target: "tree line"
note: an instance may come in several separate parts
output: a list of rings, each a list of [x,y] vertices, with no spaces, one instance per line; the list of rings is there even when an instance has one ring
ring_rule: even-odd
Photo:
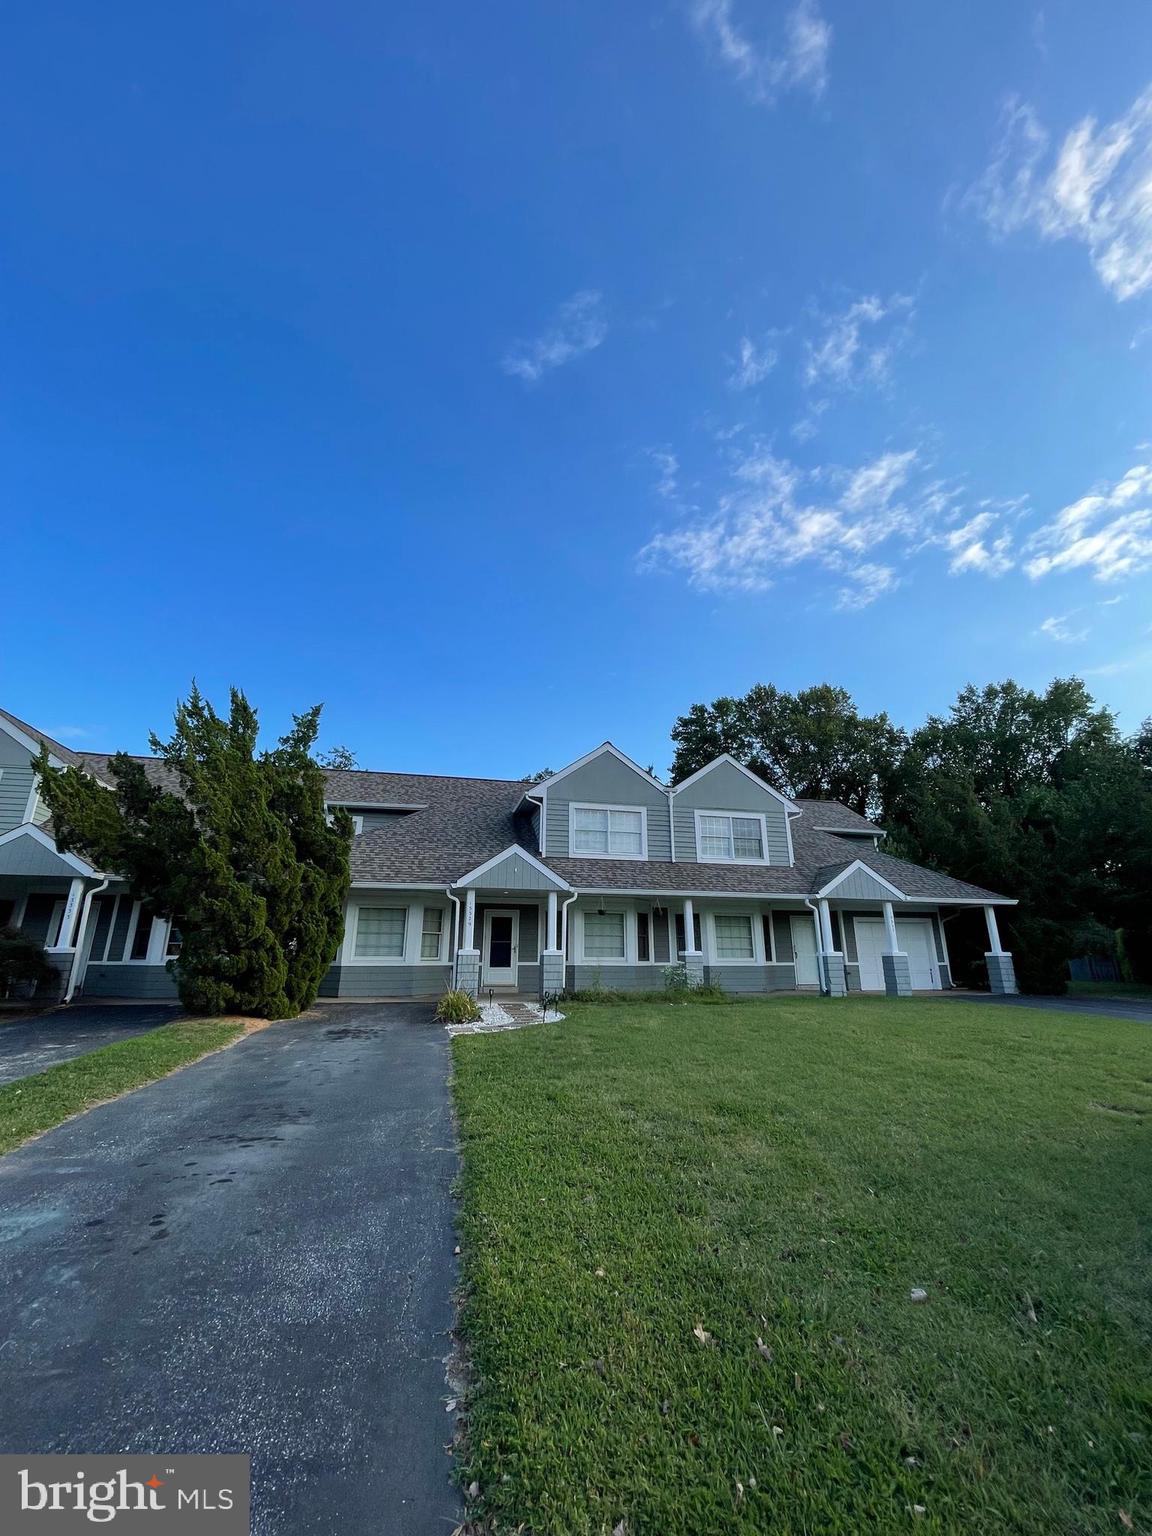
[[[759,683],[744,695],[694,705],[672,726],[674,784],[726,751],[789,796],[837,799],[878,822],[888,832],[883,851],[1018,898],[1020,904],[1002,917],[1003,938],[1015,957],[1018,979],[1027,991],[1063,991],[1070,956],[1112,952],[1136,979],[1152,981],[1152,718],[1130,737],[1119,731],[1114,714],[1096,703],[1080,678],[1055,679],[1042,694],[1010,681],[962,689],[948,710],[910,731],[895,725],[886,714],[862,715],[848,691],[827,683],[792,693]],[[984,941],[975,922],[956,929],[965,965],[974,965]]]

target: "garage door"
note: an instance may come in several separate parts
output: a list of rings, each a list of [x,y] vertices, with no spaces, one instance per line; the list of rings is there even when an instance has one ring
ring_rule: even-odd
[[[917,990],[938,989],[940,985],[930,920],[922,919],[897,919],[896,928],[900,950],[908,955],[912,987]],[[861,988],[865,991],[884,991],[884,981],[881,957],[886,947],[883,921],[856,917],[854,923],[860,967]]]

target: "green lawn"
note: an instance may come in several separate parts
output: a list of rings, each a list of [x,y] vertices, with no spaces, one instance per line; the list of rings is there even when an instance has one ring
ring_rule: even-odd
[[[746,1531],[842,1536],[891,1531],[1079,1533],[1152,1529],[1152,1029],[1123,1021],[962,1004],[788,998],[726,1008],[574,1005],[563,1024],[453,1041],[463,1140],[464,1331],[478,1382],[470,1403],[465,1481],[481,1485],[476,1515],[498,1531],[684,1536]]]
[[[79,1112],[144,1085],[238,1038],[245,1030],[245,1022],[232,1019],[184,1019],[58,1064],[37,1074],[0,1087],[0,1153],[6,1152],[33,1136],[51,1128]]]

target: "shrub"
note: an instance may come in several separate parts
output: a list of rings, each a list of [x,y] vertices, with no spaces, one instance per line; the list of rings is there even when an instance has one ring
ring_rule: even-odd
[[[57,973],[47,960],[40,942],[16,928],[0,928],[0,997],[4,997],[13,984],[27,984],[26,994],[30,996],[40,984],[56,979]]]
[[[435,1016],[439,1022],[460,1024],[476,1022],[482,1018],[482,1012],[476,1000],[465,990],[456,988],[447,990],[439,999]]]
[[[563,994],[561,1001],[565,1003],[580,1003],[610,1006],[630,1006],[638,1004],[662,1004],[678,1006],[685,1004],[730,1004],[739,1000],[715,985],[704,985],[682,989],[668,988],[658,990],[615,991],[598,988],[568,991]],[[764,1001],[762,994],[745,999],[751,1001]]]

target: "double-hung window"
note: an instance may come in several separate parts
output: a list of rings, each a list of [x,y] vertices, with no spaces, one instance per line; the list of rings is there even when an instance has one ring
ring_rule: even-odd
[[[444,920],[444,910],[440,908],[424,908],[423,915],[421,942],[421,960],[440,960]]]
[[[625,958],[625,917],[623,912],[586,912],[584,916],[584,957],[589,960]]]
[[[747,960],[755,959],[752,919],[748,914],[717,914],[713,919],[717,960]]]
[[[763,828],[763,819],[759,816],[747,816],[725,813],[701,812],[697,817],[699,850],[698,857],[701,861],[765,861]]]
[[[641,809],[573,805],[572,810],[572,855],[610,856],[639,859],[645,857],[645,812]]]
[[[403,908],[375,907],[361,906],[358,910],[354,948],[355,958],[399,959],[404,957],[407,909]]]

